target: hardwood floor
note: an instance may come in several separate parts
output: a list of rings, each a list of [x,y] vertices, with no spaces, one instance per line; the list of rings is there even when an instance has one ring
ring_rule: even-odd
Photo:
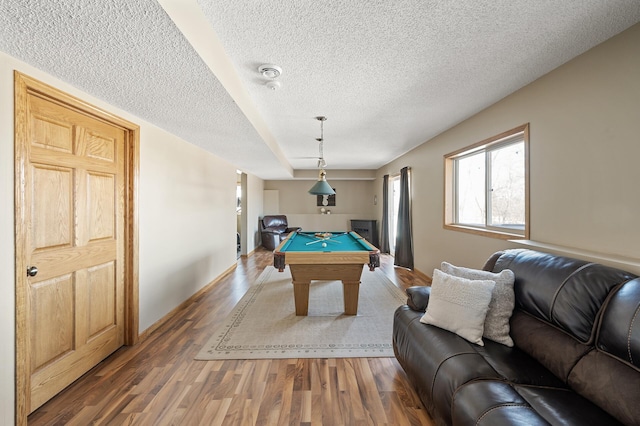
[[[258,360],[194,361],[194,357],[216,326],[229,312],[263,270],[273,262],[270,250],[258,249],[251,257],[239,259],[237,269],[226,276],[138,345],[120,349],[29,416],[28,425],[87,425],[91,424],[132,425],[434,425],[395,358],[302,359]],[[428,284],[428,278],[410,271],[393,267],[393,257],[382,256],[380,269],[399,287]]]

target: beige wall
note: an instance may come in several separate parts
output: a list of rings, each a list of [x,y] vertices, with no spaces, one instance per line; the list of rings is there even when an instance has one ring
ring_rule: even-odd
[[[14,170],[13,103],[13,70],[17,65],[11,58],[0,53],[0,227],[0,339],[1,343],[0,348],[0,389],[0,425],[10,425],[14,423],[14,412],[15,334],[15,263],[14,228],[14,181],[13,174]]]
[[[327,170],[329,184],[336,190],[336,206],[327,207],[334,214],[342,214],[365,215],[367,219],[373,214],[373,180],[330,180],[331,171]],[[264,190],[279,190],[279,208],[280,214],[318,214],[321,208],[317,206],[316,196],[307,193],[316,181],[302,180],[281,181],[277,180],[269,180],[264,182]]]
[[[525,123],[530,122],[530,189],[531,239],[548,244],[565,246],[629,259],[626,269],[640,274],[640,228],[638,224],[640,169],[640,143],[637,129],[640,114],[640,23],[630,29],[589,51],[380,169],[375,187],[380,199],[382,175],[397,173],[402,166],[411,166],[413,175],[413,226],[415,242],[416,268],[428,274],[443,260],[478,268],[490,254],[499,249],[517,246],[512,243],[443,229],[443,155]],[[381,208],[377,208],[377,216],[381,217]]]
[[[264,189],[278,191],[279,213],[287,216],[290,226],[296,226],[308,231],[345,231],[350,230],[350,219],[373,219],[375,214],[373,195],[373,180],[335,180],[327,179],[336,192],[336,205],[325,207],[332,212],[328,215],[320,214],[321,206],[317,206],[317,196],[309,194],[308,191],[316,181],[308,180],[295,180],[287,181],[273,180],[265,181]],[[327,170],[329,177],[332,170]]]
[[[13,102],[13,69],[18,70],[140,125],[141,140],[139,220],[140,226],[139,245],[140,325],[141,331],[165,315],[198,290],[235,264],[236,192],[236,170],[234,166],[144,121],[87,94],[53,77],[0,52],[0,254],[0,342],[0,414],[0,424],[7,425],[14,423],[15,284],[14,253]],[[254,179],[253,185],[259,188],[260,200],[262,196],[260,179]]]
[[[263,199],[264,181],[261,179],[253,175],[247,174],[247,185],[248,203],[247,207],[248,211],[247,222],[247,241],[246,245],[247,249],[247,253],[251,253],[256,247],[260,245],[260,240],[258,220],[263,214]]]
[[[145,126],[141,131],[140,202],[140,332],[146,329],[200,289],[220,275],[236,262],[236,167],[205,151],[153,126]]]

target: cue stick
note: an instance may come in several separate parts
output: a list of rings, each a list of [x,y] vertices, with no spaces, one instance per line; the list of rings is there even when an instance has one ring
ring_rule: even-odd
[[[324,238],[318,237],[314,235],[313,236],[308,234],[303,233],[301,234],[310,239],[316,238],[314,239],[316,240],[305,243],[305,245],[309,245],[314,244],[320,242],[326,242],[328,241],[333,243],[342,244],[340,241],[334,240],[330,238]],[[343,232],[339,234],[337,235],[343,235],[347,233],[348,232]]]
[[[319,239],[305,243],[305,245],[309,245],[314,244],[320,242],[330,242],[340,244],[342,243],[339,241],[328,238],[326,239]]]

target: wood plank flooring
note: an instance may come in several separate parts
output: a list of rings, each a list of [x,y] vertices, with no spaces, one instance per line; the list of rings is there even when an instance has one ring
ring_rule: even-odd
[[[251,257],[238,259],[238,267],[148,337],[144,342],[132,347],[123,347],[29,416],[28,425],[336,425],[434,425],[395,358],[301,359],[198,361],[193,359],[218,323],[223,320],[261,272],[272,264],[272,252],[258,248]],[[428,277],[392,266],[393,258],[382,255],[381,270],[399,287],[428,284]]]

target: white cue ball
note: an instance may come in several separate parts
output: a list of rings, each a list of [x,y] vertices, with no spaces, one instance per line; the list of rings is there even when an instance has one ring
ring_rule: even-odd
[[[323,249],[325,247],[327,247],[327,243],[325,242],[323,242],[322,245]]]

